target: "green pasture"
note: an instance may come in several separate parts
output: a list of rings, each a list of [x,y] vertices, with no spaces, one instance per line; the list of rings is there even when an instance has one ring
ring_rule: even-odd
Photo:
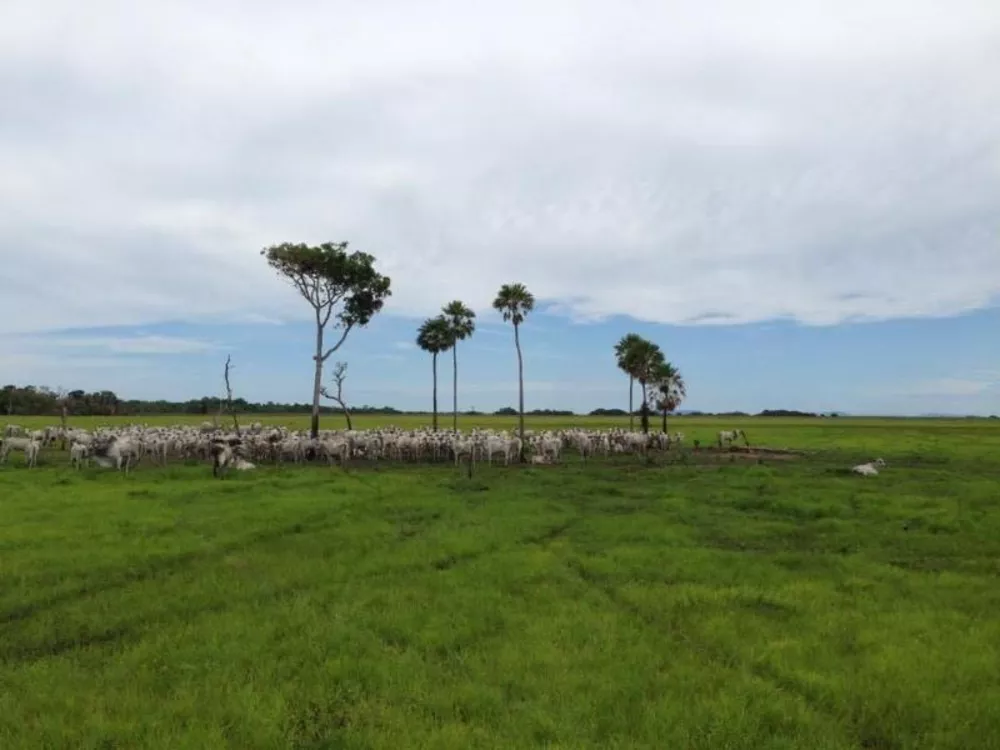
[[[47,451],[39,468],[26,470],[18,453],[0,474],[0,748],[52,748],[647,748],[959,749],[1000,747],[1000,424],[984,420],[751,420],[674,418],[670,428],[709,441],[719,428],[744,426],[754,444],[808,450],[802,458],[757,460],[682,449],[646,462],[637,457],[544,467],[477,467],[472,477],[450,466],[265,467],[216,482],[205,464],[141,467],[128,477],[97,469],[72,472],[60,451]],[[850,477],[843,468],[878,454],[890,464],[877,478]],[[628,420],[530,420],[532,427],[611,426]],[[463,419],[462,426],[512,426],[508,418]],[[260,420],[305,427],[306,418]],[[380,420],[415,427],[416,419]]]

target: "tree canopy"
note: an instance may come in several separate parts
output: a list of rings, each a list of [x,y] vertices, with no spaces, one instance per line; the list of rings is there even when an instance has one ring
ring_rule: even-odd
[[[633,342],[626,351],[625,357],[626,371],[637,381],[644,386],[654,381],[656,374],[666,361],[661,348],[655,343],[640,337],[638,341]]]
[[[524,284],[519,283],[503,284],[493,303],[493,308],[501,314],[505,322],[512,322],[514,326],[519,326],[534,308],[535,298],[528,290]]]
[[[656,369],[652,380],[657,408],[662,411],[669,412],[675,411],[686,396],[686,387],[681,373],[675,366],[668,362],[664,362]]]
[[[433,354],[438,354],[448,350],[453,344],[450,322],[442,315],[425,320],[418,330],[416,340],[417,346],[424,351]]]
[[[475,312],[459,300],[455,300],[444,306],[442,310],[442,316],[446,323],[451,336],[451,343],[452,347],[457,341],[465,340],[475,332]]]
[[[631,367],[634,348],[644,340],[639,334],[633,333],[629,333],[621,338],[615,346],[614,350],[616,358],[616,363],[619,369],[632,376]]]
[[[326,326],[339,304],[340,310],[336,316],[336,325],[346,330],[356,326],[365,326],[383,308],[385,301],[391,294],[391,279],[374,269],[374,256],[358,251],[347,253],[348,242],[333,243],[329,242],[316,246],[287,243],[271,246],[261,251],[270,266],[293,285],[315,310],[318,325]]]

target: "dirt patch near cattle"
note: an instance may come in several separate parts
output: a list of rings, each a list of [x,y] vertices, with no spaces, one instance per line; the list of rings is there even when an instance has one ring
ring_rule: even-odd
[[[803,451],[762,447],[733,447],[720,449],[716,447],[703,447],[692,450],[691,454],[696,460],[715,461],[727,461],[792,460],[804,458],[807,454]]]

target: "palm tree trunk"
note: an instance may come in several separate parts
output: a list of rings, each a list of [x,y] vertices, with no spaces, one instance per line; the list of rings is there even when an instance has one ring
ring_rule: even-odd
[[[629,384],[630,382],[629,395],[629,417],[630,431],[634,431],[634,391],[634,377],[630,375]]]
[[[648,434],[649,428],[649,413],[646,388],[645,382],[641,382],[642,397],[641,412],[641,427],[644,434]]]
[[[519,437],[521,442],[519,459],[523,463],[525,460],[525,450],[524,445],[525,437],[524,414],[523,362],[519,340],[519,327],[515,323],[514,327],[515,337],[515,344],[518,360],[519,392]]]
[[[453,356],[453,430],[457,432],[457,352],[457,342],[452,346]]]
[[[662,431],[665,435],[668,431],[667,418],[667,410],[663,408],[662,419]]]
[[[437,383],[437,370],[436,366],[437,356],[437,352],[432,353],[433,396],[433,400],[432,404],[433,412],[433,430],[438,432],[438,406]]]

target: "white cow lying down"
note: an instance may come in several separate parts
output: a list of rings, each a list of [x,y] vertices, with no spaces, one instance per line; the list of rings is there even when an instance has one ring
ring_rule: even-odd
[[[878,469],[886,466],[885,460],[878,458],[873,461],[868,463],[857,465],[852,468],[852,472],[864,476],[873,476],[879,473]]]

